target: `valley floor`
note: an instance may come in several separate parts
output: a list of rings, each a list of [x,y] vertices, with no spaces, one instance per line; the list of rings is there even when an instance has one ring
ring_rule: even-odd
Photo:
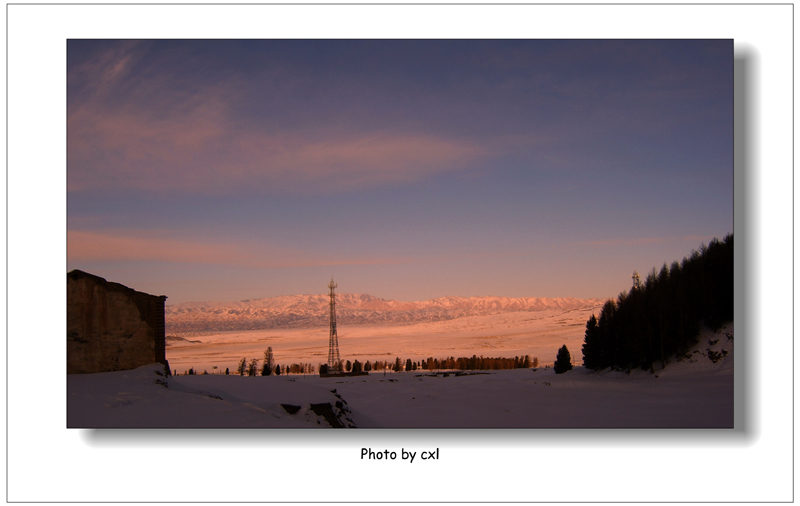
[[[509,357],[528,355],[539,358],[541,364],[554,362],[559,347],[566,344],[575,358],[580,357],[580,348],[583,342],[586,322],[593,312],[599,315],[599,307],[580,309],[558,309],[504,313],[409,325],[339,326],[338,332],[341,360],[394,361],[396,357],[421,361],[428,357],[441,358],[464,356]],[[192,336],[185,339],[168,339],[166,353],[170,366],[180,374],[192,368],[200,373],[207,371],[212,374],[235,369],[242,358],[263,360],[263,353],[270,346],[278,364],[309,363],[315,367],[327,361],[329,342],[329,328],[319,328],[281,329],[230,332]]]

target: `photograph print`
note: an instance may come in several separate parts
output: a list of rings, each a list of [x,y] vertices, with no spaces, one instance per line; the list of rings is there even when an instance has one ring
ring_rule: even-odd
[[[70,39],[67,44],[67,428],[734,428],[733,47],[732,39],[606,40],[354,40],[126,40]]]

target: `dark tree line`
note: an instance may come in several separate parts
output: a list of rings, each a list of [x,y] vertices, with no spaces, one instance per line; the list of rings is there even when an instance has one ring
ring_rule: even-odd
[[[528,354],[523,357],[517,356],[513,358],[499,357],[486,357],[473,355],[472,357],[452,357],[441,359],[437,359],[430,357],[426,360],[421,362],[421,369],[431,370],[436,369],[467,370],[498,370],[522,368],[529,368],[533,367],[533,362]],[[534,358],[538,366],[538,359]]]
[[[715,238],[706,246],[668,267],[665,263],[660,271],[652,270],[642,284],[620,294],[617,300],[610,300],[605,303],[597,319],[594,314],[587,322],[583,350],[584,367],[595,370],[610,367],[617,369],[652,368],[654,363],[659,362],[663,365],[669,357],[686,353],[695,343],[701,325],[716,329],[726,322],[733,320],[733,288],[734,278],[733,237],[730,233],[721,241]]]
[[[252,377],[260,375],[265,376],[287,374],[306,374],[315,372],[315,366],[309,363],[293,363],[289,365],[281,366],[275,362],[274,356],[271,346],[264,353],[263,365],[259,368],[259,360],[254,358],[248,362],[247,358],[242,358],[239,362],[236,371],[239,375],[243,376],[247,375]],[[226,368],[225,374],[229,374],[229,369]]]
[[[407,358],[404,362],[399,356],[393,361],[366,361],[362,363],[356,359],[349,367],[349,359],[344,365],[344,370],[358,372],[383,371],[388,369],[394,372],[410,372],[420,370],[495,370],[538,367],[539,360],[536,356],[532,358],[528,355],[511,358],[499,357],[486,357],[473,355],[472,357],[452,357],[439,359],[430,357],[425,360],[415,361]],[[327,372],[327,364],[320,364],[320,372]]]

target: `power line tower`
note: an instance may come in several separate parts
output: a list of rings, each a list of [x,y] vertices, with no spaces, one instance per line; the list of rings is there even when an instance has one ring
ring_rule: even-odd
[[[637,290],[641,288],[641,281],[639,273],[635,270],[633,273],[632,277],[633,283],[633,289]]]
[[[328,366],[328,374],[340,373],[340,357],[338,343],[338,338],[336,322],[335,305],[335,294],[334,290],[338,285],[334,283],[333,277],[327,287],[330,289],[330,328],[329,343]]]

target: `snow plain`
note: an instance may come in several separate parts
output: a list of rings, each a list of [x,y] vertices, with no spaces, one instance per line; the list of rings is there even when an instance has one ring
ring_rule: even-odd
[[[338,329],[340,356],[344,360],[394,361],[395,357],[420,361],[429,357],[440,358],[466,356],[511,357],[528,355],[538,357],[542,365],[554,363],[558,348],[566,344],[576,364],[580,364],[586,322],[592,313],[598,314],[602,305],[600,300],[596,305],[580,308],[506,312],[407,325],[368,325],[356,326],[340,324]],[[327,327],[220,332],[187,337],[183,340],[168,340],[166,354],[171,368],[181,374],[191,368],[201,373],[206,370],[211,374],[222,372],[228,367],[232,372],[242,358],[262,360],[267,347],[272,347],[276,362],[283,365],[294,363],[310,363],[316,366],[327,362],[329,331]]]
[[[579,367],[557,376],[551,368],[521,369],[470,374],[425,375],[425,371],[394,373],[373,373],[366,377],[326,378],[299,375],[260,377],[200,375],[165,378],[157,374],[158,364],[129,371],[68,376],[68,427],[241,427],[270,428],[327,427],[325,419],[311,410],[312,404],[344,402],[347,408],[341,418],[345,424],[363,428],[568,428],[572,427],[657,428],[733,428],[734,399],[733,323],[715,332],[705,330],[689,356],[653,373],[640,370],[627,372],[609,371],[591,372]],[[281,404],[299,407],[292,415]]]

